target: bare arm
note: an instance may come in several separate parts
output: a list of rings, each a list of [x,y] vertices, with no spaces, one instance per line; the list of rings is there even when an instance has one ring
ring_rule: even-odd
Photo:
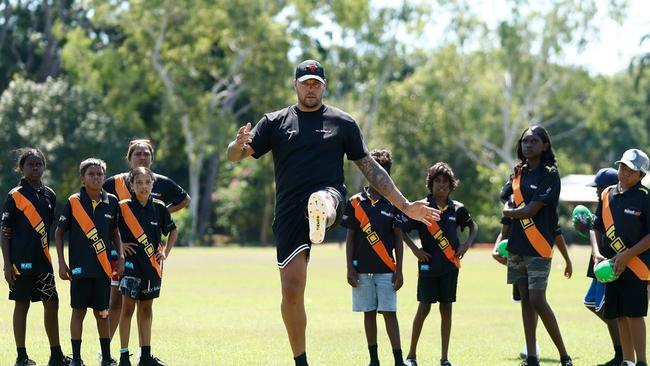
[[[631,259],[650,249],[650,234],[646,234],[643,238],[632,247],[621,252],[616,255],[613,259],[615,259],[614,269],[617,275],[621,274]]]
[[[403,273],[402,269],[403,267],[403,248],[402,231],[398,228],[394,228],[393,230],[395,237],[395,248],[396,270],[393,276],[392,282],[394,290],[397,291],[402,287],[403,283]]]
[[[511,225],[507,225],[503,224],[500,232],[495,240],[495,243],[493,249],[492,255],[495,260],[500,263],[504,265],[507,265],[507,258],[504,257],[500,255],[497,249],[500,242],[505,239],[508,239],[509,227]]]
[[[599,248],[600,236],[596,231],[592,229],[593,230],[589,230],[589,235],[590,243],[592,251],[592,257],[594,261],[594,265],[595,265],[602,261],[606,259],[606,258],[601,255]]]
[[[457,258],[462,258],[465,254],[471,245],[474,241],[477,234],[478,229],[478,225],[473,221],[471,221],[471,225],[469,227],[469,233],[467,238],[464,243],[462,243],[457,254]]]
[[[247,123],[247,124],[239,128],[236,139],[229,143],[227,150],[227,159],[232,162],[236,162],[240,161],[245,158],[252,155],[255,151],[248,145],[252,142],[251,131],[252,127],[251,123]]]
[[[175,229],[169,233],[165,247],[164,254],[165,252],[165,257],[166,259],[169,255],[174,246],[178,236],[178,231]]]
[[[10,250],[10,243],[9,239],[3,230],[0,234],[0,241],[4,263],[4,267],[3,268],[5,280],[11,285],[15,285],[15,275],[13,269],[13,265],[11,261]]]
[[[428,253],[414,243],[408,234],[408,233],[402,231],[402,239],[411,250],[413,254],[417,257],[420,262],[426,262],[431,258],[431,254]]]
[[[185,208],[188,207],[191,201],[191,197],[187,194],[184,200],[183,200],[179,203],[175,205],[170,205],[167,210],[171,213],[173,213]]]
[[[570,257],[568,253],[566,242],[562,234],[555,236],[555,245],[558,249],[563,257],[565,261],[565,271],[564,273],[565,277],[570,278],[572,274],[572,263]]]
[[[357,166],[367,179],[370,184],[374,188],[393,205],[408,216],[415,220],[421,221],[429,226],[432,221],[439,221],[440,211],[430,207],[423,201],[409,202],[398,189],[389,175],[374,159],[367,155],[364,158],[354,161]]]
[[[347,277],[347,281],[352,287],[356,287],[358,284],[358,277],[355,269],[352,262],[353,261],[354,245],[354,233],[352,229],[348,229],[346,237],[346,255]]]
[[[69,269],[67,265],[65,260],[64,247],[64,234],[63,230],[57,227],[55,231],[55,244],[57,252],[58,259],[59,265],[59,275],[61,279],[67,280],[71,280]]]
[[[504,207],[503,211],[503,215],[510,218],[519,219],[533,218],[544,206],[544,203],[540,201],[534,201],[520,208],[516,208]]]

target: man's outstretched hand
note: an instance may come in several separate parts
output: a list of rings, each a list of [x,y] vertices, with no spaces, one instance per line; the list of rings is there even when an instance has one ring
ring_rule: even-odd
[[[440,220],[440,211],[428,206],[428,202],[425,200],[420,200],[422,201],[408,202],[402,207],[401,211],[412,219],[420,221],[424,223],[428,226],[430,226],[432,222]]]

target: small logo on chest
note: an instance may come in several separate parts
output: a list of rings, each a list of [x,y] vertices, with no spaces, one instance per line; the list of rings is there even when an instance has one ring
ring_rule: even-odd
[[[639,216],[641,215],[641,212],[637,210],[633,209],[626,208],[624,211],[624,213],[628,215]]]
[[[318,129],[314,131],[316,132],[326,134],[332,133],[331,132],[331,130],[327,129]]]

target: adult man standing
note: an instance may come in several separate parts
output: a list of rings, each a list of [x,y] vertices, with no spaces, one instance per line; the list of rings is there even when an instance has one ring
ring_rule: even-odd
[[[439,212],[422,202],[409,202],[401,193],[385,170],[369,156],[358,125],[350,115],[336,108],[323,104],[322,97],[326,87],[325,73],[320,63],[313,60],[305,60],[298,65],[295,72],[294,87],[298,100],[296,104],[274,112],[266,113],[254,128],[248,123],[239,129],[236,138],[228,146],[227,155],[229,160],[235,162],[250,156],[258,158],[269,151],[273,153],[276,188],[276,203],[273,227],[277,248],[277,261],[280,271],[282,294],[281,310],[296,366],[308,366],[305,348],[306,316],[304,302],[308,255],[311,243],[321,243],[324,239],[325,230],[333,225],[344,208],[346,191],[343,170],[343,155],[356,163],[371,185],[399,209],[411,218],[428,223],[439,218]]]

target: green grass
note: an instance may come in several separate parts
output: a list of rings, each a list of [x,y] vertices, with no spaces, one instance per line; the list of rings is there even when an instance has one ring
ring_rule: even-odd
[[[166,264],[162,296],[154,304],[153,353],[171,365],[179,366],[192,365],[293,365],[289,346],[279,311],[280,295],[274,248],[176,248]],[[505,268],[492,260],[488,250],[472,249],[465,257],[459,280],[458,297],[454,312],[450,358],[456,365],[518,365],[518,355],[524,344],[519,305],[510,300],[511,290],[505,283]],[[314,247],[309,268],[306,302],[308,317],[307,348],[311,365],[367,365],[367,351],[363,329],[362,314],[351,312],[351,292],[346,280],[343,248],[335,244]],[[589,282],[584,275],[589,253],[586,248],[573,246],[570,250],[574,263],[574,277],[568,281],[562,277],[564,263],[557,253],[549,283],[548,298],[557,318],[568,349],[577,365],[591,365],[610,359],[611,349],[605,326],[582,306],[582,299]],[[408,252],[405,268],[405,284],[398,294],[398,315],[401,325],[402,347],[406,355],[409,343],[412,318],[416,310],[415,288],[417,276],[415,258]],[[42,365],[46,364],[49,349],[42,325],[42,306],[37,303],[32,306],[28,320],[27,346],[30,356]],[[440,351],[439,315],[434,305],[425,326],[420,342],[418,358],[422,365],[437,365]],[[11,326],[12,302],[4,300],[0,304],[0,365],[14,364],[15,350]],[[57,281],[61,301],[60,312],[60,331],[64,352],[70,353],[69,334],[69,283]],[[94,321],[89,312],[84,327],[82,354],[88,365],[95,365],[99,345]],[[555,365],[558,361],[557,353],[540,321],[538,333],[543,365]],[[390,345],[380,318],[379,329],[379,352],[383,365],[391,365]],[[137,350],[137,334],[133,330],[131,350]],[[119,351],[119,342],[116,338],[111,345],[114,355]]]

